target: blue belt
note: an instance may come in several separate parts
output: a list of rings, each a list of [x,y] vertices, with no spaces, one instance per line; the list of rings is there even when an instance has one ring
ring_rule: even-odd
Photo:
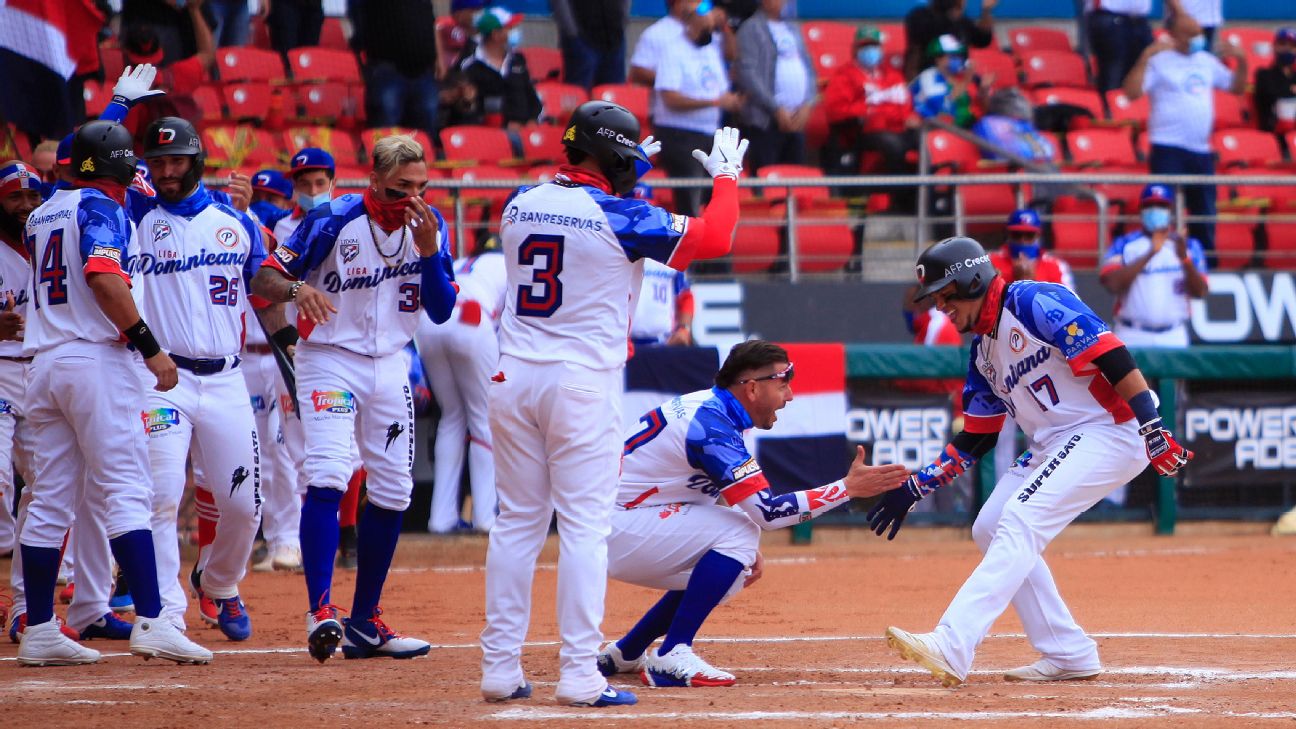
[[[171,358],[177,367],[185,369],[200,377],[218,373],[226,369],[227,358],[199,359],[193,359],[171,353]],[[228,369],[233,369],[239,366],[242,358],[235,356]]]
[[[1139,324],[1124,318],[1117,318],[1118,323],[1124,326],[1150,333],[1163,333],[1168,332],[1177,328],[1182,325],[1177,324],[1159,327],[1148,326]]]

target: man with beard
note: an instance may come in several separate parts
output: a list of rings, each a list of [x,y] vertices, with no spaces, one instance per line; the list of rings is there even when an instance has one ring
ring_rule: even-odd
[[[26,282],[30,275],[28,256],[22,240],[27,216],[42,203],[39,173],[22,162],[12,161],[0,166],[0,243],[0,306],[0,401],[0,555],[12,554],[16,537],[13,511],[15,461],[22,459],[25,468],[26,460],[17,439],[20,400],[23,393],[25,365],[21,360],[21,347],[23,316],[27,299]]]

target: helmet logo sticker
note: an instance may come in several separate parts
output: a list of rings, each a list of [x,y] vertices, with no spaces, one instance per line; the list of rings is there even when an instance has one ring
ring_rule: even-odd
[[[175,138],[176,132],[174,129],[167,127],[161,127],[158,131],[158,144],[169,144],[173,142]]]
[[[916,265],[916,273],[917,277],[920,282],[924,281],[926,277],[925,264],[920,263]]]
[[[79,168],[80,172],[94,172],[96,167],[92,158],[86,158],[82,163]]]
[[[574,141],[575,139],[576,129],[575,125],[573,125],[568,127],[563,136],[563,141]]]

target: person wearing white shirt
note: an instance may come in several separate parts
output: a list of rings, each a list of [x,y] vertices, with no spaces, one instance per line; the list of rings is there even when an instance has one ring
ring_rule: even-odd
[[[1210,142],[1214,119],[1214,88],[1240,94],[1246,89],[1247,63],[1243,53],[1230,44],[1222,44],[1220,56],[1235,58],[1237,65],[1231,72],[1217,57],[1206,51],[1206,41],[1196,20],[1185,13],[1176,13],[1169,21],[1170,38],[1159,40],[1145,50],[1123,83],[1123,92],[1132,101],[1146,93],[1150,103],[1148,134],[1151,145],[1149,167],[1152,174],[1214,175],[1215,167]],[[1214,185],[1188,185],[1183,188],[1188,209],[1192,215],[1202,217],[1203,222],[1190,223],[1189,230],[1209,252],[1214,250],[1214,225],[1209,220],[1215,216],[1216,189]]]
[[[783,163],[800,164],[805,162],[805,126],[814,107],[816,82],[812,64],[797,26],[780,19],[787,0],[761,0],[760,9],[741,25],[737,34],[739,52],[736,67],[736,80],[747,97],[742,112],[746,132],[751,140],[751,165],[754,174],[764,165]]]
[[[654,86],[659,65],[666,56],[667,46],[674,40],[683,36],[685,32],[685,20],[696,14],[700,0],[676,0],[667,3],[668,14],[645,28],[637,41],[631,57],[628,78],[630,82],[648,86]]]

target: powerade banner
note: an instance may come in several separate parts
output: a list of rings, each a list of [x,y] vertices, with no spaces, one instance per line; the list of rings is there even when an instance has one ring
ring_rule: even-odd
[[[1192,332],[1194,341],[1216,344],[1241,343],[1296,343],[1296,282],[1290,272],[1212,272],[1209,277],[1209,293],[1204,300],[1192,302]]]
[[[1239,387],[1209,392],[1189,392],[1186,397],[1186,406],[1182,411],[1182,424],[1178,430],[1184,445],[1196,453],[1191,466],[1185,470],[1184,486],[1231,486],[1291,482],[1296,471],[1296,393],[1277,388],[1269,390],[1246,390]]]

